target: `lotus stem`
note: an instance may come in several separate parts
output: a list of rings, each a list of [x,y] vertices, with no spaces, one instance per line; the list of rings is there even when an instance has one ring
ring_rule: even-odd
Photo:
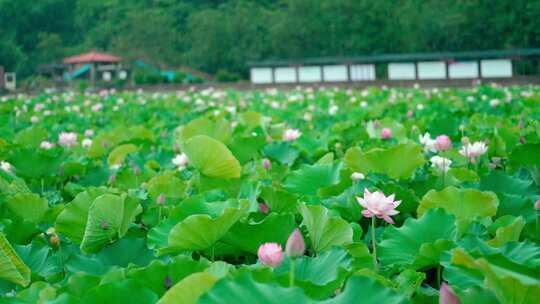
[[[375,271],[378,271],[377,257],[376,242],[375,224],[376,218],[374,215],[372,218],[371,226],[372,238],[373,262],[373,266]]]
[[[290,259],[290,270],[289,283],[290,287],[294,286],[295,276],[295,263],[294,259]]]

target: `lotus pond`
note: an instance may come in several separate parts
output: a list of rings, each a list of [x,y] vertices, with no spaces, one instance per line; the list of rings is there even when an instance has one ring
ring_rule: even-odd
[[[0,102],[0,303],[305,303],[540,303],[540,87],[500,87],[487,85],[468,89],[376,88],[349,90],[336,88],[250,91],[190,90],[165,93],[128,92],[72,93],[1,97]]]

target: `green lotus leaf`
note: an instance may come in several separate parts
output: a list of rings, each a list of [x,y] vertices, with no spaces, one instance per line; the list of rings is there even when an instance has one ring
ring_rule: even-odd
[[[31,128],[24,129],[17,133],[14,138],[14,142],[21,145],[28,146],[36,148],[39,147],[40,143],[48,138],[48,134],[47,130],[42,128],[36,127],[29,127]]]
[[[48,209],[49,209],[47,200],[34,193],[18,193],[13,195],[6,198],[6,205],[8,209],[14,214],[20,218],[33,223],[39,223],[43,218]]]
[[[540,158],[537,156],[540,155],[540,143],[529,143],[517,146],[511,153],[509,156],[509,166],[515,170],[522,166],[533,166],[539,169],[540,165]]]
[[[124,196],[119,196],[111,194],[103,194],[95,199],[89,209],[87,221],[83,239],[80,248],[85,253],[90,253],[97,252],[107,244],[121,237],[127,232],[128,226],[134,219],[136,215],[142,211],[142,209],[136,200],[132,198]]]
[[[110,303],[139,303],[144,304],[149,303],[156,303],[158,299],[157,295],[143,285],[133,280],[125,279],[99,285],[87,291],[82,297],[80,301],[81,304]]]
[[[525,225],[525,221],[522,217],[512,218],[512,221],[496,229],[496,235],[492,240],[488,240],[486,243],[494,247],[500,247],[508,242],[513,241],[518,241],[522,230]]]
[[[393,265],[410,266],[414,269],[419,269],[437,264],[441,254],[451,246],[451,242],[455,237],[456,233],[455,218],[441,209],[431,209],[418,219],[408,218],[401,227],[389,226],[385,228],[382,237],[382,241],[378,244],[379,258],[383,265]],[[437,230],[432,228],[437,226]]]
[[[8,241],[5,237],[3,233],[0,232],[0,278],[7,281],[18,284],[22,286],[26,286],[30,283],[31,271],[29,267],[24,263],[11,246]]]
[[[337,217],[331,217],[328,212],[328,209],[320,205],[306,205],[300,204],[299,210],[303,218],[303,224],[307,229],[309,237],[312,247],[315,252],[320,252],[330,248],[330,247],[344,245],[352,243],[353,231],[352,227],[349,223],[342,219]]]
[[[290,234],[297,227],[294,219],[294,215],[290,214],[285,214],[281,215],[273,213],[259,222],[249,222],[245,223],[240,221],[233,225],[228,232],[223,238],[222,241],[235,246],[240,249],[251,253],[256,254],[260,245],[267,242],[275,242],[281,244],[285,244]]]
[[[295,171],[289,174],[283,186],[286,190],[303,195],[316,195],[318,190],[321,188],[330,186],[338,183],[340,177],[341,163],[336,164],[316,165],[306,165]]]
[[[33,283],[27,288],[17,293],[16,299],[21,302],[17,303],[49,303],[48,301],[52,300],[56,297],[57,289],[45,282],[39,281]]]
[[[136,152],[139,150],[137,146],[133,144],[126,144],[115,147],[112,151],[111,151],[108,157],[107,162],[109,166],[110,167],[116,165],[122,165],[124,161],[128,154]]]
[[[341,286],[345,280],[351,267],[352,261],[352,257],[348,255],[347,251],[341,248],[334,247],[329,250],[325,251],[314,257],[303,256],[293,260],[287,259],[278,267],[274,271],[274,275],[281,276],[284,283],[288,283],[291,263],[295,264],[294,268],[295,272],[295,285],[302,287],[308,296],[319,299],[324,299],[329,297],[334,294],[335,290]]]
[[[204,135],[210,137],[219,141],[223,143],[227,143],[231,135],[230,124],[227,120],[221,119],[216,121],[212,121],[207,118],[198,118],[191,121],[187,124],[180,128],[180,133],[179,140],[182,145],[186,143],[189,139],[198,135]]]
[[[298,202],[298,198],[293,194],[287,191],[277,188],[267,186],[262,188],[261,194],[261,198],[263,198],[264,202],[268,205],[271,212],[282,213],[291,212],[295,213],[297,209]]]
[[[58,216],[55,223],[56,232],[60,233],[68,238],[73,242],[80,244],[83,239],[86,226],[89,209],[95,199],[99,196],[111,192],[107,188],[101,187],[99,188],[89,188],[85,191],[78,194],[64,209]]]
[[[524,180],[517,177],[510,176],[506,174],[502,171],[496,170],[497,171],[492,171],[489,175],[483,176],[481,180],[479,189],[483,191],[492,191],[498,193],[503,193],[509,195],[530,195],[535,193],[535,191],[532,180]]]
[[[170,284],[174,285],[193,273],[198,273],[207,269],[211,265],[207,260],[203,259],[196,261],[191,258],[191,257],[178,255],[167,262],[159,260],[154,260],[148,265],[144,267],[131,267],[126,270],[126,277],[134,280],[148,288],[161,297],[166,291]]]
[[[230,178],[239,178],[241,173],[241,168],[239,162],[222,142],[205,135],[197,135],[192,137],[185,143],[184,150],[193,166],[198,169],[201,173],[210,177],[227,179]]]
[[[170,252],[177,252],[189,250],[203,250],[210,247],[223,237],[234,224],[246,213],[249,203],[245,200],[241,200],[238,208],[225,208],[220,216],[213,218],[207,214],[202,214],[190,215],[172,228],[168,236],[168,247],[161,250],[161,253]]]
[[[377,304],[382,302],[392,304],[401,304],[406,302],[405,298],[389,288],[385,287],[368,277],[360,276],[354,276],[349,279],[345,287],[344,291],[335,297],[327,300],[318,301],[308,297],[299,287],[283,287],[274,283],[260,283],[254,280],[253,276],[248,273],[245,273],[233,279],[225,278],[220,280],[207,292],[200,297],[198,303],[230,303],[245,304],[257,302],[258,303],[278,304],[287,303],[304,303],[338,304],[353,303],[359,299],[362,299],[362,303]]]
[[[175,285],[165,293],[165,295],[157,302],[160,304],[172,304],[179,303],[192,304],[196,303],[200,296],[210,289],[218,279],[216,276],[206,272],[198,272],[190,275]]]
[[[417,210],[418,215],[421,216],[430,208],[443,208],[447,212],[455,216],[458,221],[458,231],[463,232],[469,224],[475,218],[490,217],[496,214],[499,201],[494,192],[484,192],[474,189],[461,189],[451,186],[439,191],[431,190],[425,194],[420,203]]]
[[[423,154],[422,149],[419,145],[410,142],[385,149],[375,148],[364,153],[360,148],[356,147],[348,149],[345,155],[345,164],[354,171],[366,174],[372,172],[385,174],[390,177],[396,179],[407,179],[411,177],[414,171],[424,165],[425,161]]]
[[[476,259],[460,248],[452,250],[452,256],[451,261],[453,264],[480,271],[485,277],[486,287],[493,291],[496,296],[501,303],[518,303],[522,304],[531,303],[540,303],[540,277],[538,269],[532,269],[520,267],[501,256],[494,256],[489,258],[481,257]]]
[[[268,157],[274,160],[279,162],[281,164],[291,166],[299,156],[299,151],[286,142],[275,142],[268,145],[263,148],[263,154]]]
[[[9,155],[8,160],[13,166],[15,168],[17,175],[26,178],[44,178],[57,175],[61,164],[65,157],[63,153],[62,149],[53,149],[49,150],[24,148],[13,149]]]
[[[182,180],[175,176],[174,172],[169,171],[162,174],[152,177],[146,184],[145,187],[148,191],[150,198],[155,201],[160,195],[164,195],[167,200],[172,199],[174,200],[183,198],[185,196],[184,192],[186,187],[186,185]]]

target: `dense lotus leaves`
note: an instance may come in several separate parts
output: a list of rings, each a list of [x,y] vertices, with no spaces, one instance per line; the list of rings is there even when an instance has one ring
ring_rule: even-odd
[[[499,255],[488,257],[475,258],[466,253],[463,249],[457,248],[452,251],[452,263],[458,265],[475,270],[479,270],[485,277],[486,286],[492,290],[501,303],[536,303],[540,302],[540,275],[537,269],[533,269],[516,265]]]
[[[540,198],[539,151],[540,139],[540,87],[478,86],[470,88],[368,88],[364,89],[310,88],[251,90],[190,89],[173,92],[104,91],[97,93],[66,92],[31,96],[22,94],[0,97],[0,195],[0,302],[13,303],[198,303],[438,303],[440,283],[447,282],[464,304],[537,302],[540,267],[540,231],[536,201]],[[367,190],[395,196],[400,202],[392,225],[376,217],[374,230],[358,200]],[[286,249],[290,232],[299,227],[306,249],[303,255],[290,259]],[[424,135],[434,138],[447,134],[452,144],[437,146]],[[436,155],[453,161],[446,172],[437,161]],[[188,162],[180,167],[171,160],[185,152]],[[488,150],[469,148],[466,143],[484,142]],[[61,132],[74,132],[75,140],[59,140]],[[274,252],[258,253],[263,243],[277,242],[262,249],[279,248]],[[370,213],[391,212],[376,205],[369,205]],[[381,138],[383,127],[392,129],[390,138]],[[271,262],[267,254],[277,255]]]
[[[28,267],[20,258],[14,250],[8,241],[5,237],[3,233],[0,233],[0,279],[6,280],[20,285],[25,286],[30,283],[30,279],[31,271]]]
[[[414,171],[425,163],[422,153],[422,149],[418,144],[410,143],[401,144],[387,149],[375,148],[368,151],[363,151],[357,147],[350,148],[344,157],[346,165],[354,171],[366,174],[371,172],[378,173],[383,173],[394,179],[405,179],[410,178]]]
[[[451,186],[439,191],[431,190],[425,194],[420,203],[417,210],[418,215],[421,216],[430,208],[443,208],[449,213],[454,215],[458,221],[458,228],[462,233],[475,218],[490,217],[496,214],[499,201],[495,193],[488,191],[483,192],[475,189],[461,189]]]
[[[187,140],[184,145],[185,152],[193,166],[199,170],[203,174],[215,178],[222,178],[226,179],[231,178],[240,178],[241,168],[239,162],[230,151],[222,142],[205,135],[196,135]]]
[[[338,217],[333,217],[329,214],[328,209],[323,206],[317,205],[308,205],[300,204],[299,210],[303,218],[302,224],[306,227],[313,251],[317,252],[317,253],[334,246],[344,245],[352,243],[353,231],[352,226],[344,220]]]
[[[408,218],[400,229],[393,226],[388,227],[384,232],[382,236],[382,240],[379,245],[380,254],[379,259],[383,265],[400,265],[409,266],[418,269],[438,264],[441,253],[453,247],[453,241],[456,235],[455,217],[447,213],[442,209],[429,209],[423,216],[418,219]]]

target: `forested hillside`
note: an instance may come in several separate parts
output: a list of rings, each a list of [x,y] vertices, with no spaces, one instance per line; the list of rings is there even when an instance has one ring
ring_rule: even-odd
[[[491,49],[540,46],[540,1],[522,0],[401,0],[258,0],[254,1],[240,0],[193,0],[185,1],[163,0],[49,0],[29,1],[0,0],[0,64],[18,72],[23,77],[34,72],[38,64],[49,63],[65,56],[85,51],[94,48],[115,53],[129,59],[140,58],[152,63],[167,66],[187,65],[212,73],[222,70],[247,76],[246,61],[273,58],[293,58],[323,56],[346,56],[362,54]]]

